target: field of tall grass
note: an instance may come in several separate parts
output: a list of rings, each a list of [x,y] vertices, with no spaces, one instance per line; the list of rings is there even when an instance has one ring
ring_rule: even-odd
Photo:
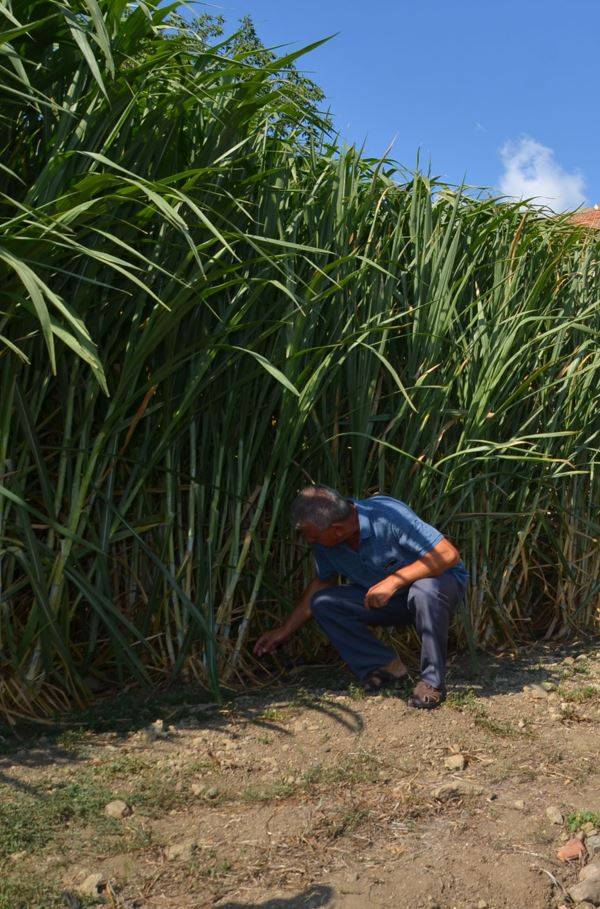
[[[242,47],[203,37],[171,8],[113,0],[23,0],[2,5],[0,271],[0,712],[6,718],[48,714],[87,700],[98,682],[161,684],[180,676],[216,686],[252,673],[248,641],[288,610],[311,568],[308,555],[289,531],[288,507],[299,486],[317,480],[358,496],[384,490],[407,501],[458,544],[473,578],[457,632],[459,642],[481,645],[599,629],[600,247],[596,236],[546,212],[474,194],[338,146],[313,108],[292,68],[298,55],[259,61]],[[310,633],[298,644],[311,656],[318,642]]]

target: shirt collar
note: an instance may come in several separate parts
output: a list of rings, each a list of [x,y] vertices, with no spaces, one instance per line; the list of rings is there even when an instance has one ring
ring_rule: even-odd
[[[357,511],[359,523],[360,535],[360,539],[361,541],[371,536],[371,524],[367,510],[364,506],[355,500],[353,500]]]

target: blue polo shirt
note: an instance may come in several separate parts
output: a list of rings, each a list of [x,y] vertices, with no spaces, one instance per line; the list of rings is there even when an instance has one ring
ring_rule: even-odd
[[[328,580],[335,574],[340,574],[354,584],[367,589],[401,568],[412,563],[435,547],[443,538],[443,534],[420,519],[405,503],[390,497],[380,495],[362,500],[352,500],[357,508],[360,530],[360,541],[358,551],[343,543],[329,547],[318,544],[313,545],[313,551],[317,575],[320,580]],[[447,570],[466,586],[468,577],[463,561]]]

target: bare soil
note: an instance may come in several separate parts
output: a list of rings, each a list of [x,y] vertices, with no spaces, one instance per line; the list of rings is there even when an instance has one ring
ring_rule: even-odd
[[[178,703],[151,702],[133,710],[115,698],[112,718],[98,724],[83,720],[60,732],[42,733],[16,744],[6,736],[0,764],[0,909],[43,909],[101,904],[129,909],[336,907],[394,906],[400,909],[505,909],[546,909],[571,904],[563,891],[576,880],[578,870],[558,861],[556,851],[574,831],[600,826],[600,652],[590,642],[569,648],[539,648],[521,656],[484,656],[476,673],[465,659],[451,668],[448,702],[434,713],[409,710],[405,695],[366,698],[336,669],[326,669],[240,696],[223,706],[195,703],[189,696]],[[123,799],[133,812],[120,820],[105,816],[104,807],[112,799]],[[91,873],[103,876],[98,900],[80,890]],[[448,771],[444,760],[454,753],[465,756],[465,770]],[[553,823],[545,812],[550,805],[561,809],[564,824]],[[147,732],[152,711],[165,722]]]

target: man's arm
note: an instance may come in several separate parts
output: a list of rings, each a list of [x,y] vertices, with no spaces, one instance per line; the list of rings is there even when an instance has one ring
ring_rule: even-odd
[[[460,552],[444,537],[434,548],[412,563],[400,569],[369,589],[365,597],[365,604],[367,608],[378,608],[386,605],[390,598],[401,589],[419,580],[430,577],[437,577],[460,561]]]
[[[312,617],[311,604],[312,597],[318,591],[330,587],[335,583],[333,579],[324,581],[315,577],[308,585],[291,614],[281,626],[260,636],[254,647],[254,654],[259,657],[266,653],[271,653],[287,640]]]

